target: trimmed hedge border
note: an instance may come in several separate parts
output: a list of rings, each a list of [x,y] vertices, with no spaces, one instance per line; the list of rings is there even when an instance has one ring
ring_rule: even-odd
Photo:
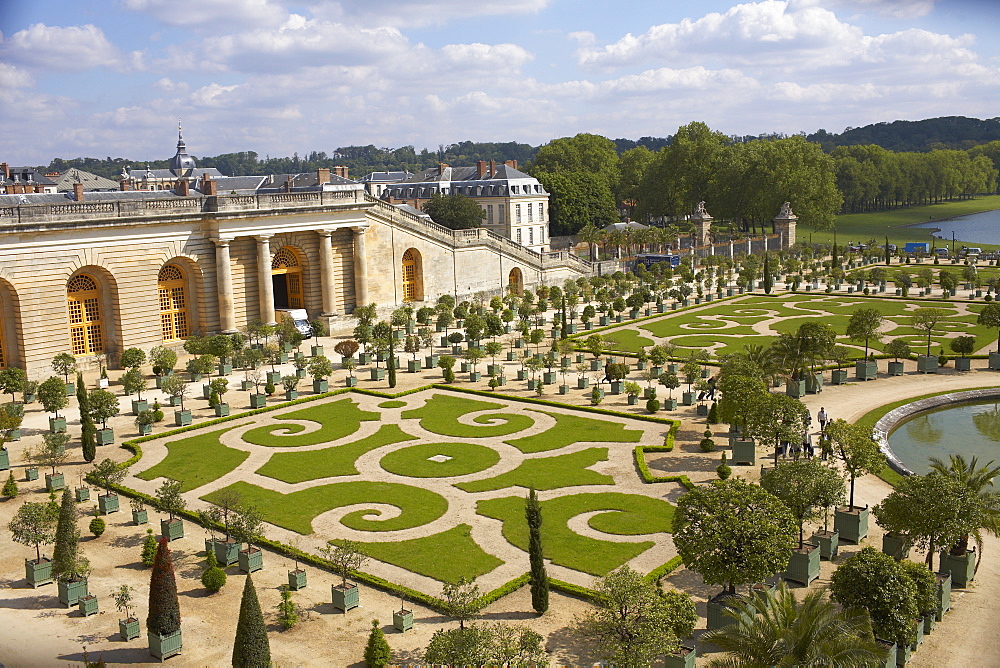
[[[635,463],[641,477],[645,483],[650,483],[675,482],[679,483],[688,490],[692,490],[695,486],[686,475],[658,476],[651,475],[645,460],[645,454],[648,452],[671,452],[673,448],[672,444],[670,447],[662,446],[635,446],[634,451]]]
[[[142,459],[141,443],[215,425],[307,402],[353,392],[380,398],[397,398],[429,389],[437,389],[467,393],[559,408],[568,408],[584,412],[636,419],[670,425],[664,446],[650,446],[653,451],[669,451],[673,449],[673,440],[681,421],[642,415],[637,415],[492,392],[455,387],[445,384],[431,384],[393,394],[364,388],[342,388],[329,392],[306,397],[166,431],[123,441],[120,447],[132,453],[132,457],[120,464],[118,468],[128,468]],[[446,601],[361,571],[352,571],[352,579],[406,600],[426,606],[438,613],[447,614]],[[266,548],[278,554],[332,573],[333,565],[325,559],[271,539],[262,538],[255,541],[255,545]],[[521,588],[530,582],[529,571],[480,596],[479,602],[488,605]],[[593,589],[549,578],[550,588],[591,602],[597,602],[599,596]],[[157,498],[122,485],[112,485],[109,490],[125,496],[138,499],[155,508],[157,504]],[[203,523],[196,512],[185,509],[174,514],[211,530],[224,531],[222,523]],[[651,582],[674,570],[681,562],[679,555],[655,569],[645,577]],[[685,476],[677,476],[682,484],[693,487]],[[91,474],[87,474],[86,480],[94,484]]]

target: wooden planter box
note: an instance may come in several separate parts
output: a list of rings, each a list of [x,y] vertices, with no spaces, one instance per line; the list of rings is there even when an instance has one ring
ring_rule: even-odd
[[[682,405],[686,406],[690,406],[694,405],[696,395],[692,392],[682,392]]]
[[[806,543],[804,548],[793,550],[789,563],[783,575],[784,579],[799,583],[807,586],[820,575],[820,551],[818,546]]]
[[[419,371],[421,366],[419,360],[411,359],[407,361],[407,373],[415,373]]]
[[[45,474],[45,481],[46,491],[51,492],[64,490],[65,486],[65,481],[64,474],[60,473],[53,474]]]
[[[170,396],[168,399],[168,405],[172,407],[176,407],[180,406],[181,402],[181,398],[178,396]]]
[[[733,442],[732,451],[732,463],[739,465],[747,465],[754,466],[756,463],[756,448],[754,440],[737,440]]]
[[[882,552],[890,556],[899,561],[909,558],[910,552],[910,546],[909,541],[890,532],[886,532],[883,536],[882,541]]]
[[[835,529],[839,534],[840,540],[856,544],[860,543],[868,534],[869,516],[870,512],[867,507],[863,508],[857,507],[850,511],[847,507],[838,507],[835,512]]]
[[[989,355],[988,368],[991,370],[1000,370],[1000,353],[994,352],[990,352]]]
[[[52,563],[50,559],[43,557],[40,561],[32,560],[25,560],[25,573],[28,584],[35,588],[45,584],[49,584],[53,582],[52,571]]]
[[[698,404],[696,410],[698,416],[707,416],[709,412],[709,406],[706,404]]]
[[[98,600],[96,596],[87,594],[89,595],[84,596],[79,599],[77,604],[82,616],[86,617],[98,613],[99,609]]]
[[[974,548],[967,551],[964,555],[960,556],[952,555],[948,549],[941,552],[940,567],[940,572],[945,573],[949,573],[951,577],[951,586],[956,587],[965,588],[974,579],[976,562],[976,553]]]
[[[100,513],[105,515],[119,511],[119,496],[115,493],[110,493],[106,494],[98,494],[98,504]]]
[[[350,610],[359,606],[359,587],[355,584],[348,583],[347,585],[331,585],[331,590],[332,600],[334,608],[339,609],[346,613]]]
[[[83,488],[75,488],[75,499],[77,503],[89,501],[90,497],[90,489],[85,487]]]
[[[808,394],[817,394],[823,392],[824,378],[822,372],[817,372],[806,377],[806,390]]]
[[[244,380],[241,383],[241,391],[248,391],[252,390],[254,386],[252,381]]]
[[[896,361],[889,361],[888,364],[888,374],[891,376],[899,376],[903,375],[904,371],[904,363]]]
[[[119,630],[121,635],[125,641],[130,641],[140,636],[140,628],[139,619],[132,617],[124,620],[119,619]]]
[[[838,556],[839,550],[839,534],[835,531],[824,531],[816,531],[810,539],[811,542],[819,546],[820,558],[825,560],[832,561]]]
[[[267,397],[263,394],[249,394],[250,406],[251,409],[257,409],[262,408],[266,406],[266,401]]]
[[[386,373],[385,369],[378,367],[370,369],[370,380],[375,381],[381,381],[385,379]]]
[[[288,588],[292,591],[297,591],[303,589],[307,586],[307,571],[300,569],[288,571]]]
[[[393,626],[397,631],[404,632],[413,628],[413,615],[412,611],[404,609],[393,612]]]
[[[316,357],[324,355],[324,349],[322,345],[312,345],[310,351],[312,357]]]
[[[186,426],[191,425],[192,421],[192,413],[188,410],[183,410],[179,411],[175,411],[174,415],[175,417],[175,426]]]
[[[804,379],[802,380],[794,381],[790,380],[786,382],[786,395],[795,398],[800,398],[806,395],[806,383]]]
[[[877,362],[869,360],[863,360],[855,362],[855,372],[858,380],[862,381],[873,380],[877,378]]]
[[[610,384],[610,391],[612,395],[618,395],[623,393],[624,389],[624,381],[611,381]]]
[[[132,517],[134,525],[143,525],[148,523],[148,511],[144,509],[142,510],[132,510]]]
[[[266,373],[266,382],[278,386],[280,382],[281,373],[277,371],[270,371]]]
[[[672,411],[677,409],[678,404],[677,400],[673,399],[664,399],[662,403],[662,409],[668,411]]]
[[[315,393],[324,393],[329,391],[329,383],[327,379],[314,379],[312,383],[312,388]]]
[[[39,478],[39,469],[36,467],[27,467],[25,471],[26,477],[26,481],[37,481]]]
[[[707,607],[707,629],[712,630],[719,629],[737,623],[737,619],[726,614],[725,611],[731,607],[727,603],[740,599],[739,595],[733,595],[726,592],[722,592],[708,600]]]
[[[163,635],[151,632],[147,632],[147,636],[150,654],[154,657],[163,660],[182,653],[182,631],[179,629],[171,634]]]
[[[286,401],[292,401],[298,398],[298,392],[295,390],[290,390],[285,392]]]
[[[67,429],[66,420],[64,417],[54,418],[49,417],[49,431],[52,433],[65,433]]]
[[[936,576],[938,583],[938,608],[936,614],[937,621],[941,621],[945,612],[950,611],[951,587],[951,573],[937,573]]]
[[[58,599],[60,603],[67,607],[71,607],[77,604],[81,598],[88,595],[88,582],[86,578],[74,581],[58,581]]]
[[[917,360],[917,370],[921,373],[937,373],[938,368],[939,366],[938,357],[934,355],[918,355]]]
[[[171,519],[164,519],[160,521],[161,531],[161,535],[169,541],[179,539],[184,537],[184,528],[183,521],[177,518]]]
[[[132,414],[137,416],[141,412],[148,409],[148,402],[145,400],[132,400],[131,404],[132,410]]]
[[[214,409],[216,417],[224,417],[230,415],[230,406],[226,403],[220,403]]]
[[[239,568],[241,572],[252,573],[263,569],[263,553],[260,548],[252,547],[247,550],[241,550],[239,553]]]
[[[224,568],[239,563],[240,543],[231,538],[229,539],[218,539],[211,541],[212,545],[212,550],[219,565]],[[206,540],[206,550],[208,544],[211,540]]]
[[[600,371],[602,367],[601,366],[601,359],[590,359],[590,371]]]
[[[965,357],[959,357],[955,359],[955,367],[957,371],[966,372],[971,371],[971,358]]]
[[[590,378],[586,376],[582,376],[577,378],[577,389],[588,389],[590,385]]]

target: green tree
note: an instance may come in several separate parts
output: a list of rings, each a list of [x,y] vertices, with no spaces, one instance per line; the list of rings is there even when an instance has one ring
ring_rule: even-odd
[[[86,576],[90,570],[86,559],[80,554],[79,545],[80,532],[77,523],[78,514],[72,494],[67,486],[63,491],[56,529],[52,563],[52,572],[54,577],[61,581],[72,581]]]
[[[435,193],[430,200],[423,204],[422,211],[431,217],[436,223],[455,230],[480,227],[485,214],[484,209],[473,199],[458,193],[446,195]]]
[[[281,599],[277,607],[279,622],[285,630],[293,628],[299,620],[299,614],[298,607],[294,602],[292,598],[292,591],[287,587],[281,587]]]
[[[118,415],[120,410],[117,396],[105,389],[97,389],[89,392],[88,403],[88,408],[93,419],[101,421],[103,428],[107,428],[107,420]]]
[[[1000,353],[1000,304],[994,301],[985,305],[977,318],[977,324],[987,327],[998,329],[997,352]]]
[[[931,470],[953,479],[967,488],[968,492],[978,501],[981,508],[980,516],[982,525],[961,536],[950,549],[953,554],[960,556],[966,553],[970,536],[974,537],[977,543],[980,562],[982,558],[983,543],[981,531],[985,530],[995,535],[1000,535],[1000,492],[994,487],[993,482],[1000,473],[1000,466],[994,466],[993,460],[983,466],[979,466],[977,457],[973,456],[968,462],[962,454],[951,454],[947,464],[936,456],[930,459]]]
[[[745,418],[744,429],[747,435],[755,440],[757,444],[774,450],[776,463],[779,447],[782,443],[792,443],[799,442],[805,430],[805,419],[808,415],[808,409],[798,399],[782,394],[773,394],[769,393],[753,404],[753,409]]]
[[[735,619],[735,623],[708,632],[701,640],[714,644],[727,653],[726,658],[713,661],[712,665],[736,665],[751,668],[768,668],[778,666],[847,666],[874,668],[885,664],[885,649],[874,640],[866,612],[855,609],[840,610],[824,598],[823,590],[815,590],[807,594],[800,606],[794,594],[783,581],[777,593],[770,592],[735,601],[724,613]]]
[[[66,395],[66,384],[57,377],[53,376],[41,383],[38,389],[38,398],[46,411],[54,413],[55,417],[59,417],[59,410],[65,407],[68,403]]]
[[[458,620],[461,628],[465,629],[465,623],[477,617],[485,604],[482,599],[478,586],[474,582],[463,576],[454,583],[445,583],[442,592],[445,612],[448,616]]]
[[[656,216],[667,215],[674,216],[691,213],[699,201],[716,201],[715,194],[718,190],[715,185],[720,164],[727,152],[725,148],[729,141],[723,134],[712,130],[704,123],[694,122],[678,128],[670,145],[662,149],[655,154],[643,174],[637,189],[639,202],[636,213]]]
[[[614,187],[619,179],[619,157],[614,143],[603,136],[583,133],[574,136],[555,139],[540,148],[528,172],[537,177],[541,173],[585,172],[600,176],[608,187]]]
[[[541,534],[542,514],[535,489],[531,487],[526,504],[526,517],[529,534],[529,542],[530,584],[533,610],[540,615],[547,611],[549,603],[549,583],[545,567]]]
[[[11,397],[11,402],[15,401],[15,393],[23,390],[24,385],[27,381],[27,376],[25,370],[15,367],[6,367],[0,370],[0,392],[10,393]]]
[[[946,317],[950,313],[944,309],[930,307],[932,308],[920,308],[915,310],[910,319],[910,323],[914,328],[926,332],[927,338],[926,355],[930,355],[931,339],[933,333],[940,321]]]
[[[154,535],[152,529],[148,528],[142,544],[141,559],[142,564],[147,567],[151,567],[154,565],[158,547],[157,539]]]
[[[848,609],[859,609],[868,611],[874,632],[879,637],[895,642],[901,646],[909,644],[914,638],[913,623],[918,613],[915,585],[896,560],[872,547],[866,547],[842,562],[833,574],[831,580],[831,594],[833,599]]]
[[[159,538],[150,581],[148,611],[146,627],[149,632],[163,636],[173,634],[181,628],[181,618],[172,559],[167,538]]]
[[[266,628],[256,590],[253,584],[251,575],[247,574],[243,591],[233,651],[232,658],[232,668],[269,668],[271,664],[271,658],[269,642]]]
[[[165,479],[161,486],[156,490],[155,494],[157,501],[157,506],[160,511],[168,514],[171,521],[175,518],[173,516],[185,508],[186,502],[181,493],[183,484],[179,481],[169,479]]]
[[[7,480],[4,485],[0,494],[7,499],[10,499],[18,496],[19,492],[17,484],[14,478],[13,471],[11,471]]]
[[[584,171],[573,172],[539,172],[534,174],[549,194],[549,218],[551,235],[564,235],[577,234],[588,227],[597,230],[617,221],[618,215],[615,206],[615,196],[603,176]],[[589,238],[594,238],[594,234],[588,234]],[[598,231],[596,238],[602,237]],[[594,243],[590,247],[593,254]]]
[[[96,429],[90,403],[90,395],[85,386],[82,373],[77,373],[76,392],[80,415],[82,452],[85,461],[92,462],[96,457]]]
[[[865,348],[864,357],[868,357],[869,341],[880,341],[882,336],[878,330],[883,326],[884,318],[880,311],[873,309],[858,309],[852,314],[847,327],[846,334],[854,342],[864,342]]]
[[[36,560],[40,562],[41,558],[40,546],[44,544],[51,544],[56,539],[56,518],[51,511],[47,502],[25,502],[18,510],[8,525],[14,541],[20,544],[36,547]]]
[[[67,353],[60,353],[53,358],[52,363],[53,370],[58,374],[63,375],[65,384],[69,383],[68,378],[70,374],[76,372],[76,359],[71,355]]]
[[[838,419],[829,423],[826,429],[827,435],[839,448],[850,481],[849,510],[854,510],[854,500],[855,482],[857,478],[869,474],[877,474],[882,470],[886,460],[877,443],[873,440],[870,430],[861,425],[849,423],[842,419]]]
[[[770,493],[758,486],[739,479],[729,479],[693,489],[679,498],[673,520],[673,538],[679,553],[687,566],[701,575],[706,584],[726,585],[733,594],[737,585],[760,582],[786,567],[795,544],[796,523],[792,514],[782,502]]]
[[[372,619],[372,625],[364,655],[365,662],[369,668],[384,668],[389,665],[392,660],[390,647],[379,624],[378,620]]]
[[[793,514],[798,522],[799,538],[799,550],[804,547],[804,521],[818,517],[818,509],[825,507],[824,501],[831,498],[843,498],[845,489],[845,481],[836,470],[817,458],[812,458],[794,461],[783,461],[761,475],[761,486],[781,500]]]

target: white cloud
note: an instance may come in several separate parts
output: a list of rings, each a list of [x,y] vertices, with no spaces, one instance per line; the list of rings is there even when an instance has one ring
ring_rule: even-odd
[[[130,10],[148,14],[164,24],[189,27],[203,26],[207,29],[216,29],[221,25],[228,26],[269,25],[283,22],[288,14],[281,4],[270,0],[196,0],[185,3],[179,3],[174,0],[121,0],[124,7]]]
[[[354,19],[366,25],[374,24],[401,27],[420,27],[443,24],[453,20],[489,16],[513,16],[537,13],[551,4],[551,0],[507,0],[503,2],[483,2],[471,3],[466,0],[407,0],[403,2],[396,0],[345,0],[319,3],[312,8],[313,15],[339,20]]]
[[[849,9],[873,10],[877,13],[882,15],[900,19],[917,18],[922,17],[930,13],[934,8],[936,0],[828,0],[828,4],[836,6],[842,6]]]
[[[33,79],[28,73],[10,64],[0,62],[0,89],[7,88],[27,88],[33,85]]]
[[[4,43],[3,52],[4,58],[27,67],[52,71],[80,71],[100,66],[121,67],[124,63],[121,52],[109,42],[101,29],[91,24],[79,26],[59,27],[48,26],[42,23],[38,23],[15,33]]]

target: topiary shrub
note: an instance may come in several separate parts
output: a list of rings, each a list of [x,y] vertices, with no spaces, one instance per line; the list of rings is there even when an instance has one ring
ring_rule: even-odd
[[[656,413],[660,408],[660,401],[655,398],[650,398],[646,403],[646,410],[650,413]]]
[[[19,492],[17,484],[14,477],[13,472],[11,472],[0,493],[4,497],[8,499],[16,497]]]
[[[142,564],[147,567],[151,567],[154,563],[157,549],[157,542],[155,537],[151,528],[147,528],[147,534],[143,541],[141,557]]]
[[[725,480],[732,476],[732,471],[731,467],[727,463],[727,457],[726,453],[722,453],[721,458],[721,463],[716,469],[717,474],[720,480]]]
[[[706,429],[703,434],[703,439],[699,442],[700,447],[703,452],[711,452],[716,450],[716,446],[712,438],[712,432],[710,429]]]
[[[219,567],[218,563],[213,550],[208,550],[207,566],[201,577],[201,581],[204,587],[213,593],[219,591],[226,583],[227,579],[227,575],[223,569]]]
[[[707,418],[707,423],[711,425],[719,424],[718,407],[718,402],[713,402],[709,410]]]
[[[603,398],[599,388],[594,387],[591,392],[590,396],[591,404],[596,406],[602,402]]]
[[[268,382],[265,386],[264,390],[266,395],[270,396],[273,395],[276,390],[275,384]]]
[[[90,521],[89,525],[89,529],[92,534],[96,537],[100,537],[104,533],[106,529],[106,524],[104,520],[100,517],[96,517]]]

